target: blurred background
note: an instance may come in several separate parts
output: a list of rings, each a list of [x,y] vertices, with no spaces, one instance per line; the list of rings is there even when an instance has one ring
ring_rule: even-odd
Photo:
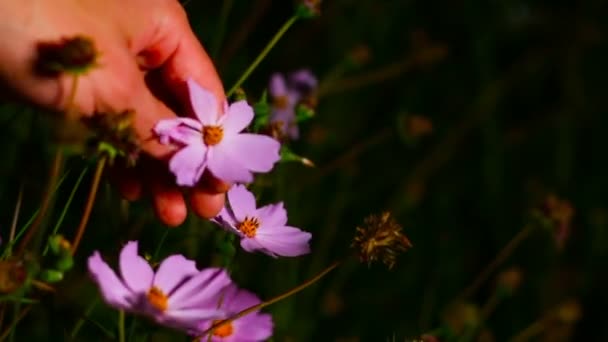
[[[315,162],[314,168],[296,162],[280,164],[271,174],[260,177],[255,187],[262,203],[285,201],[290,224],[314,233],[310,256],[276,260],[264,255],[251,255],[238,248],[232,264],[234,280],[267,299],[306,280],[349,252],[355,229],[369,215],[390,211],[413,244],[390,271],[380,264],[369,267],[352,258],[312,287],[267,309],[276,321],[273,341],[409,341],[436,338],[440,341],[608,341],[605,311],[608,304],[608,155],[608,119],[605,95],[608,77],[605,15],[608,5],[605,1],[489,1],[335,0],[322,2],[319,18],[298,21],[242,86],[252,104],[266,91],[271,73],[309,69],[319,78],[314,118],[300,123],[300,139],[288,143],[292,151]],[[111,257],[129,239],[140,238],[143,250],[152,255],[162,239],[158,257],[180,252],[204,265],[223,263],[229,239],[212,224],[191,216],[183,226],[168,230],[155,219],[149,202],[126,203],[107,182],[103,183],[75,267],[52,295],[44,295],[18,327],[16,340],[67,339],[75,326],[81,324],[77,340],[112,340],[115,335],[115,313],[99,301],[97,291],[86,276],[84,258],[96,249]],[[274,0],[191,1],[185,3],[193,27],[214,59],[227,90],[294,11],[294,2]],[[19,222],[24,224],[37,208],[50,165],[56,125],[31,109],[5,105],[0,110],[0,144],[3,154],[0,170],[0,233],[5,240],[21,188],[24,197]],[[69,159],[48,225],[52,226],[84,167],[89,167],[60,231],[69,236],[78,224],[92,175],[92,160],[76,156]],[[152,341],[184,341],[188,338],[129,317],[126,324]],[[510,242],[500,261],[487,278],[481,273]]]

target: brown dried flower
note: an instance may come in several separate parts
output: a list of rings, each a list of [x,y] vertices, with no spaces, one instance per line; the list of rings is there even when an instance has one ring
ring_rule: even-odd
[[[364,219],[364,223],[362,227],[357,227],[355,236],[351,246],[357,249],[360,260],[369,264],[378,260],[387,265],[390,270],[396,262],[396,257],[401,253],[412,247],[412,245],[408,238],[402,232],[402,228],[391,216],[390,212],[385,212],[380,215],[371,215]]]
[[[140,144],[132,125],[135,113],[130,109],[118,114],[113,114],[97,113],[93,116],[87,119],[86,124],[91,127],[94,133],[94,137],[89,141],[89,145],[110,155],[111,158],[119,155],[126,158],[129,165],[133,165],[136,161],[140,151]]]
[[[36,70],[43,75],[56,76],[61,73],[77,74],[81,74],[96,66],[97,59],[99,54],[92,39],[82,36],[76,36],[68,38],[64,38],[58,41],[38,43],[37,48],[38,55],[36,62]]]

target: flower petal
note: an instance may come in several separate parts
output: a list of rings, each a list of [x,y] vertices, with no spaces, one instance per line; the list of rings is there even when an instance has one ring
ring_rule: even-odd
[[[234,321],[233,324],[234,334],[233,332],[234,341],[266,341],[273,333],[273,325],[272,316],[269,314],[255,313],[257,314],[250,314],[242,317]]]
[[[160,265],[153,280],[153,285],[157,287],[163,291],[163,293],[168,294],[172,293],[176,286],[199,272],[194,261],[186,259],[183,255],[171,255],[165,259]]]
[[[252,253],[257,252],[255,251],[260,251],[273,257],[277,257],[276,256],[275,254],[271,252],[266,250],[255,238],[251,238],[243,237],[240,242],[241,247],[246,251]]]
[[[121,251],[119,259],[119,266],[122,278],[127,286],[136,294],[147,293],[151,287],[154,273],[150,265],[145,259],[138,255],[138,241],[130,241],[125,245]]]
[[[315,75],[308,69],[302,69],[292,73],[289,77],[290,87],[296,89],[300,90],[309,91],[317,87],[318,81]]]
[[[159,139],[162,144],[167,144],[171,142],[171,140],[183,144],[188,145],[196,142],[202,140],[202,133],[201,135],[202,125],[197,121],[190,118],[177,118],[173,119],[167,119],[158,121],[154,128],[155,134],[159,136]]]
[[[244,100],[242,100],[231,104],[227,112],[223,117],[223,125],[224,131],[236,134],[240,132],[250,124],[254,116],[254,112],[252,107]]]
[[[200,143],[192,144],[181,149],[181,150],[174,154],[169,163],[169,168],[176,177],[176,183],[181,186],[193,186],[197,184],[205,169],[207,148],[201,141]]]
[[[216,125],[219,117],[218,105],[217,100],[213,94],[213,93],[204,88],[194,81],[193,79],[189,78],[187,84],[192,108],[200,122],[204,125]]]
[[[133,294],[118,277],[114,271],[110,268],[108,264],[104,262],[99,253],[96,250],[93,255],[88,258],[88,269],[91,276],[98,285],[103,298],[106,303],[116,308],[123,309],[130,309],[131,305],[130,302],[134,296]]]
[[[223,140],[222,143],[214,146],[209,152],[207,158],[207,166],[213,175],[219,179],[228,182],[232,182],[249,183],[253,180],[253,176],[249,170],[238,160],[229,155],[226,151],[226,145]]]
[[[246,168],[254,172],[267,172],[271,170],[276,162],[280,160],[279,150],[281,145],[278,141],[268,136],[256,134],[243,133],[232,136],[226,139],[225,143],[218,145],[222,145],[222,152],[228,154],[231,159],[237,161]]]
[[[283,202],[279,202],[279,203],[267,205],[257,209],[256,215],[262,223],[263,226],[271,227],[276,226],[284,226],[287,222],[287,213],[283,206]]]
[[[297,256],[310,253],[309,241],[312,236],[311,234],[294,227],[285,226],[283,227],[274,227],[266,229],[259,228],[256,233],[255,240],[263,247],[269,251],[280,256]]]
[[[190,308],[195,307],[216,296],[222,289],[228,285],[231,281],[226,271],[220,268],[208,268],[201,271],[177,288],[169,298],[169,307],[173,310],[182,310],[186,308]]]
[[[234,223],[238,223],[244,221],[247,216],[252,217],[256,212],[256,201],[253,193],[248,190],[244,185],[236,184],[231,187],[227,194],[228,201],[230,205],[230,208],[237,222]]]
[[[269,92],[272,97],[278,97],[285,96],[287,93],[287,88],[286,81],[283,75],[279,73],[274,73],[271,77],[269,87]]]

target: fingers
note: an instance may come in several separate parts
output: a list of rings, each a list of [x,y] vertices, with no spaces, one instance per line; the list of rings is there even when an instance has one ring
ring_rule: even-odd
[[[173,177],[166,171],[166,166],[162,165],[160,161],[152,160],[146,160],[141,165],[141,173],[144,178],[146,184],[151,193],[154,209],[157,216],[162,222],[171,227],[175,227],[183,223],[187,216],[187,209],[185,201],[181,191],[175,184]]]

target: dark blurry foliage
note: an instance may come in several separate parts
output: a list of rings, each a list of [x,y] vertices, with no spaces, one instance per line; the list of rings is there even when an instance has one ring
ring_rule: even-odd
[[[605,311],[608,306],[608,177],[606,81],[608,77],[607,3],[603,1],[495,1],[331,0],[322,2],[319,18],[298,21],[242,87],[252,103],[258,102],[273,71],[288,72],[308,66],[321,80],[314,117],[300,125],[300,139],[289,148],[315,162],[315,169],[296,163],[280,164],[271,176],[260,178],[258,189],[265,202],[284,200],[292,223],[313,233],[312,254],[300,258],[275,260],[263,255],[245,253],[237,246],[233,277],[242,286],[267,299],[299,283],[347,253],[356,229],[368,213],[389,211],[405,229],[414,247],[398,257],[392,270],[349,261],[314,286],[267,309],[275,319],[274,341],[406,341],[473,331],[484,341],[506,341],[538,323],[543,327],[532,338],[545,341],[608,341]],[[182,227],[168,231],[155,220],[148,201],[127,204],[110,185],[103,185],[79,253],[84,257],[96,248],[114,256],[125,241],[140,237],[142,249],[152,255],[160,239],[167,237],[159,257],[178,252],[197,259],[202,266],[222,261],[221,243],[229,240],[216,227],[192,216]],[[294,10],[292,1],[188,1],[186,6],[193,26],[213,58],[228,89]],[[17,196],[22,188],[21,226],[38,206],[50,163],[51,133],[58,127],[32,110],[5,106],[0,109],[0,145],[3,152],[0,167],[0,233],[6,243]],[[84,314],[97,294],[84,272],[82,256],[53,296],[44,296],[17,329],[23,340],[63,339]],[[530,222],[530,212],[551,194],[568,200],[572,210],[568,237],[558,249],[552,235],[534,230],[475,293],[465,300],[457,298],[512,237]],[[97,303],[78,335],[81,340],[105,340],[111,334],[98,327],[116,322],[116,313]],[[67,176],[55,199],[55,207],[60,209],[87,160],[72,157],[66,164]],[[70,237],[77,224],[92,174],[88,173],[63,224],[62,233]],[[139,321],[133,330],[148,333],[151,341],[179,340],[180,336]],[[513,291],[489,307],[499,283]],[[226,12],[225,31],[217,28]],[[56,221],[60,210],[55,210],[48,222]]]

